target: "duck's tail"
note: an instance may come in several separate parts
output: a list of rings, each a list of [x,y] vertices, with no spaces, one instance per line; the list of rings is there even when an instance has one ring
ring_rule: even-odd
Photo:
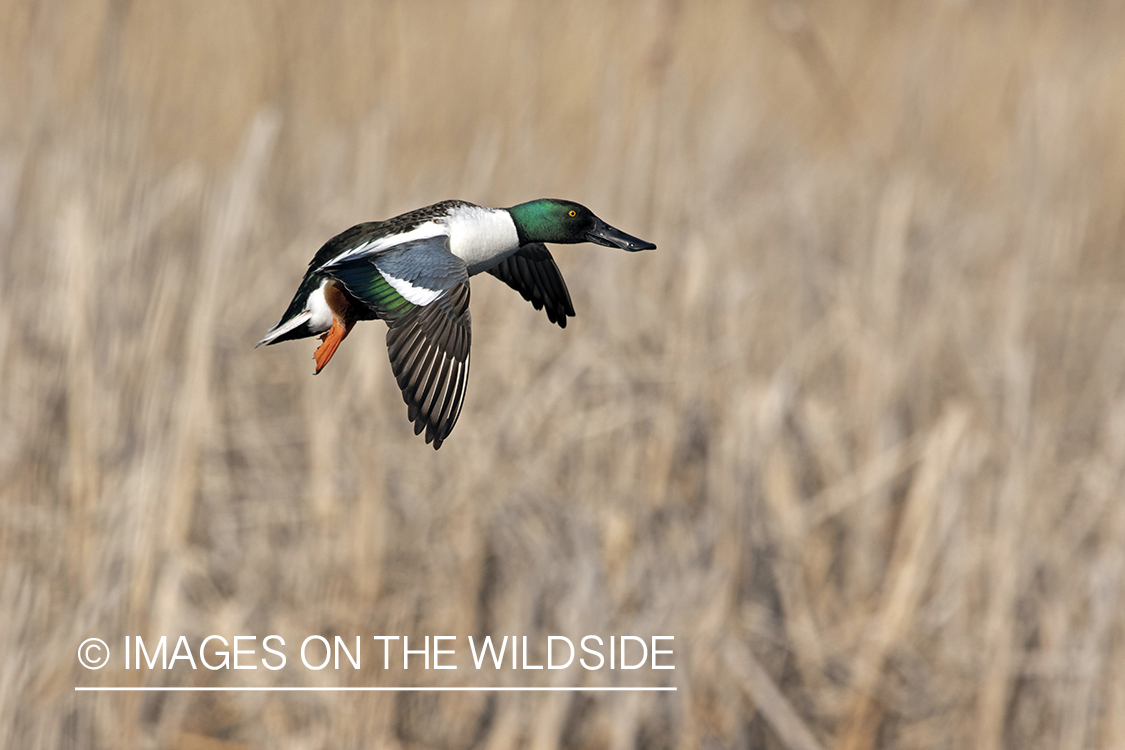
[[[314,332],[310,330],[308,324],[311,318],[311,312],[306,310],[290,318],[284,319],[268,330],[265,336],[256,344],[256,348],[265,345],[270,345],[284,341],[313,336]]]

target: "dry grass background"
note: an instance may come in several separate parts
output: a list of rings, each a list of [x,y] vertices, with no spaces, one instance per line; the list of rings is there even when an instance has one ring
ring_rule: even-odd
[[[1069,748],[1125,746],[1125,509],[1119,497],[1125,466],[1125,51],[1120,3],[850,2],[407,3],[51,0],[0,3],[0,689],[0,745],[12,748],[811,748]],[[411,435],[377,323],[358,328],[323,375],[313,378],[310,341],[254,351],[253,344],[282,311],[308,259],[323,240],[349,225],[451,197],[504,206],[537,196],[570,197],[660,248],[639,256],[586,246],[557,250],[579,317],[563,332],[492,278],[473,281],[474,367],[462,421],[439,454]],[[268,634],[453,634],[479,634],[675,634],[676,671],[656,674],[679,692],[641,695],[73,694],[74,684],[475,684],[488,673],[278,672],[85,672],[73,657],[83,637]],[[567,674],[590,685],[628,684],[631,674]],[[555,677],[494,674],[497,685]]]

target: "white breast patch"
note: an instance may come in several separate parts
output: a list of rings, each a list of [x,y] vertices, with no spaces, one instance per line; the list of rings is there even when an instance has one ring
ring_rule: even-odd
[[[468,274],[473,275],[493,266],[505,257],[515,252],[519,247],[515,224],[507,211],[471,205],[457,208],[444,220],[450,236],[450,251],[466,263]]]

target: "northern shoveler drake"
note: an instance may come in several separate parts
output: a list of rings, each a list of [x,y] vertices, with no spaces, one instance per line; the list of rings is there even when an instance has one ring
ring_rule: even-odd
[[[358,320],[382,319],[388,323],[387,343],[392,367],[417,435],[426,430],[425,440],[438,449],[454,427],[464,401],[470,349],[469,277],[485,271],[505,282],[561,327],[575,314],[564,279],[544,243],[595,243],[632,252],[656,248],[653,244],[627,234],[607,224],[581,204],[563,200],[540,199],[505,209],[489,208],[461,201],[445,201],[383,221],[359,224],[332,238],[317,252],[284,315],[257,345],[261,346],[319,335],[323,341],[313,356],[319,374]]]

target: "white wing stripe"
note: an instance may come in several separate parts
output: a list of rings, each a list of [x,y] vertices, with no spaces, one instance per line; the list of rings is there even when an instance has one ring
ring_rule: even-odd
[[[428,221],[406,232],[385,237],[361,245],[339,254],[321,266],[318,270],[322,270],[344,260],[372,255],[403,243],[440,236],[449,233],[445,226],[432,221]]]
[[[410,281],[397,278],[381,271],[379,272],[386,280],[404,299],[413,304],[421,306],[428,305],[441,295],[443,290],[435,290],[413,285]]]

